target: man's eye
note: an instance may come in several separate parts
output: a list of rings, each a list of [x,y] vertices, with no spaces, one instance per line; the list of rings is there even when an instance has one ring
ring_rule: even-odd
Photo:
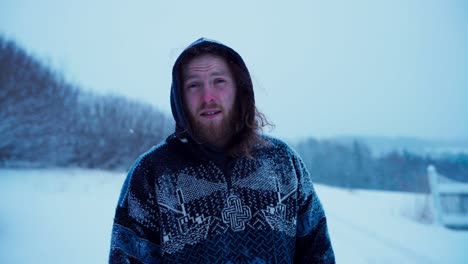
[[[185,87],[188,89],[197,88],[199,85],[196,83],[192,83],[190,84],[189,84]]]
[[[217,79],[216,78],[215,83],[222,83],[227,82],[223,79]]]

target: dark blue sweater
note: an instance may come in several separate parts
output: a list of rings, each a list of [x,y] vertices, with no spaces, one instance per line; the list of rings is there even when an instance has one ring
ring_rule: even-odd
[[[265,137],[269,145],[256,147],[252,153],[253,158],[228,159],[191,141],[184,143],[172,135],[164,142],[155,147],[138,159],[129,173],[122,190],[116,211],[113,228],[110,256],[110,263],[297,263],[335,263],[334,256],[327,229],[326,218],[321,204],[315,192],[308,172],[298,155],[284,143],[276,139]]]

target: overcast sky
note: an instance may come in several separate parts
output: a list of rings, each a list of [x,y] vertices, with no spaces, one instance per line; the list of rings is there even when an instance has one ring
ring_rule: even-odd
[[[257,105],[277,126],[271,134],[287,139],[297,139],[312,136],[323,138],[344,135],[406,136],[434,139],[468,138],[468,2],[463,0],[390,0],[386,1],[364,0],[306,1],[179,1],[109,1],[51,1],[0,0],[0,33],[18,44],[84,89],[105,93],[116,93],[147,102],[170,114],[169,91],[172,64],[181,51],[190,43],[202,36],[218,40],[237,50],[245,60],[253,76]]]

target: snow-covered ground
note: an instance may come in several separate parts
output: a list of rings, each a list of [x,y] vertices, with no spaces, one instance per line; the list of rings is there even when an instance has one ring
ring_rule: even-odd
[[[0,263],[106,263],[108,254],[112,221],[115,207],[125,174],[105,171],[76,169],[30,170],[10,170],[0,169]],[[427,202],[425,195],[370,191],[353,191],[319,185],[315,185],[328,216],[330,232],[338,263],[468,263],[468,231],[451,230],[431,223],[422,223],[415,220]]]

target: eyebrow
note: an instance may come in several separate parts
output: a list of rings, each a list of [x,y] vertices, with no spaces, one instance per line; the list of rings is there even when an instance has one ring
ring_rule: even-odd
[[[225,71],[220,70],[220,71],[213,72],[210,76],[210,77],[213,76],[223,76],[227,75],[227,72]],[[184,82],[190,79],[193,79],[198,77],[198,74],[191,74],[189,75],[184,77],[183,80]]]

